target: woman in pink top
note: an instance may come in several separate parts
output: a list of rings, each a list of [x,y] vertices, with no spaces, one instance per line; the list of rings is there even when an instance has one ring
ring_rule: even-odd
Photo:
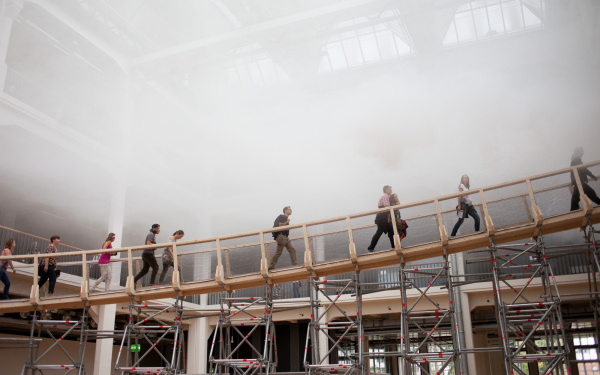
[[[13,273],[16,273],[16,270],[11,260],[0,260],[0,279],[4,284],[4,296],[3,294],[4,299],[9,299],[9,295],[10,281],[7,273],[9,264],[12,269]],[[5,247],[0,256],[10,256],[12,255],[11,251],[15,248],[16,244],[15,239],[10,238],[5,242]]]
[[[108,252],[106,253],[102,253],[98,261],[99,266],[101,271],[101,276],[90,289],[90,293],[94,292],[95,289],[104,279],[105,283],[105,291],[109,291],[112,276],[111,272],[110,263],[109,265],[111,255],[116,255],[116,253],[112,254]],[[108,237],[103,244],[102,249],[112,249],[112,242],[114,242],[116,235],[113,233],[109,233]]]

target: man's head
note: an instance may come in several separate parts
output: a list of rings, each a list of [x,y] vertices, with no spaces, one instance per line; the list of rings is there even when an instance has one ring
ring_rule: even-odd
[[[383,191],[386,195],[391,196],[392,192],[392,187],[388,185],[386,185],[383,187]]]
[[[283,214],[287,216],[290,216],[292,214],[292,210],[290,206],[287,206],[283,208]]]
[[[574,156],[577,157],[581,158],[583,156],[584,152],[582,147],[578,147],[574,149]]]

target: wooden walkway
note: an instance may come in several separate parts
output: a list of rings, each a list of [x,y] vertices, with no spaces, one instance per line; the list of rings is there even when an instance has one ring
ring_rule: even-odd
[[[304,280],[311,276],[319,277],[361,270],[374,269],[400,263],[400,259],[409,262],[442,256],[446,249],[449,254],[487,247],[493,241],[498,244],[569,230],[582,228],[600,222],[600,207],[594,207],[587,197],[582,196],[581,210],[570,212],[570,174],[574,167],[556,171],[469,191],[471,198],[480,212],[483,231],[468,234],[449,239],[447,229],[457,220],[454,207],[460,194],[456,193],[424,201],[401,205],[389,209],[400,209],[404,218],[409,224],[409,237],[412,229],[420,240],[409,245],[408,237],[401,242],[397,233],[394,234],[395,245],[393,249],[371,253],[362,250],[366,235],[369,239],[374,231],[372,221],[375,214],[387,209],[376,210],[289,226],[291,238],[304,247],[303,265],[267,271],[269,248],[272,229],[204,239],[178,242],[173,247],[175,262],[174,270],[178,270],[179,263],[189,262],[190,256],[201,254],[215,258],[215,263],[209,279],[180,281],[179,271],[173,271],[172,285],[154,288],[142,288],[137,291],[133,288],[135,254],[150,246],[132,247],[112,250],[124,254],[116,260],[127,264],[126,286],[119,291],[96,295],[89,295],[89,265],[95,263],[91,258],[104,250],[82,251],[56,254],[57,258],[66,257],[82,259],[74,262],[81,267],[81,288],[77,296],[49,298],[39,298],[37,267],[32,267],[30,297],[25,300],[12,300],[0,302],[0,313],[28,311],[36,309],[80,308],[83,304],[98,305],[129,302],[132,297],[139,301],[217,292],[223,289],[232,290],[263,286],[267,283],[282,283]],[[242,250],[256,252],[250,257],[260,263],[257,270],[235,275],[230,255]],[[315,249],[315,239],[335,236],[343,249],[342,255],[326,258]],[[39,264],[45,254],[11,256],[12,260]],[[203,249],[185,251],[177,250],[190,245],[205,245]],[[599,161],[583,165],[596,171],[600,166]],[[416,228],[410,223],[426,223]],[[160,249],[168,244],[151,246]],[[405,217],[405,211],[416,214]],[[326,231],[332,225],[338,229]],[[237,241],[236,245],[226,245],[233,241]],[[329,251],[325,240],[324,251]],[[579,175],[575,174],[580,187]],[[382,236],[380,242],[388,240]],[[466,221],[463,226],[472,225]]]

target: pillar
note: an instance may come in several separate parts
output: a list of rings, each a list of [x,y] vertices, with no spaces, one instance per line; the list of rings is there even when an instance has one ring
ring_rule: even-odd
[[[115,188],[111,202],[108,232],[115,233],[116,238],[113,244],[113,248],[117,248],[121,247],[122,240],[126,192],[126,181],[117,177],[113,183]],[[113,339],[99,339],[96,342],[93,373],[95,375],[111,374],[113,367]],[[115,329],[116,304],[98,306],[97,329],[100,331],[110,331]],[[116,287],[120,285],[121,273],[121,262],[111,262],[111,270],[112,274],[111,287]],[[121,257],[126,257],[126,253],[121,253]]]
[[[186,372],[192,374],[206,374],[207,372],[208,341],[211,329],[208,323],[208,318],[197,318],[189,320],[191,321],[188,331],[187,354],[186,358],[187,366]],[[206,306],[207,300],[207,294],[201,294],[201,305]]]

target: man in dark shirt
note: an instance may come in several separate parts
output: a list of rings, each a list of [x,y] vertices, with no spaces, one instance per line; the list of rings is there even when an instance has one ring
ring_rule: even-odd
[[[285,231],[273,232],[273,235],[275,239],[277,244],[277,248],[276,252],[271,259],[268,269],[270,270],[274,268],[278,260],[282,253],[284,247],[287,249],[290,255],[291,262],[293,266],[297,266],[296,257],[296,251],[291,242],[289,238],[289,230],[283,230]],[[274,227],[278,227],[285,226],[289,225],[290,220],[289,217],[292,213],[291,207],[287,206],[283,210],[283,214],[279,215],[276,219],[274,223]]]
[[[595,191],[587,184],[588,180],[588,176],[597,182],[598,178],[591,173],[586,167],[578,169],[578,174],[580,178],[582,187],[584,192],[586,196],[596,204],[600,205],[600,199],[597,195]],[[578,210],[579,208],[580,193],[576,183],[575,175],[571,172],[571,183],[573,186],[573,193],[571,201],[571,211]],[[582,160],[583,152],[583,147],[577,147],[574,151],[571,161],[571,167],[583,164]]]
[[[150,248],[148,249],[144,249],[142,253],[142,258],[143,266],[139,273],[135,276],[134,281],[134,286],[137,282],[137,281],[147,274],[150,268],[152,268],[150,286],[156,286],[155,282],[156,276],[158,272],[159,266],[156,260],[155,253],[156,248]],[[156,244],[156,235],[160,233],[160,224],[153,224],[150,231],[146,236],[145,245]]]

